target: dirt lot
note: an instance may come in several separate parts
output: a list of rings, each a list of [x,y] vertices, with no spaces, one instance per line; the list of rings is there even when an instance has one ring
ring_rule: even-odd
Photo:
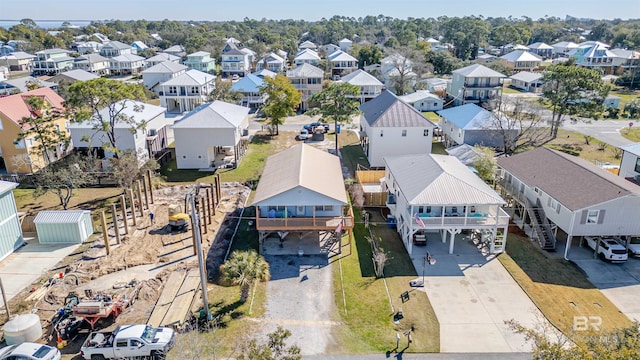
[[[129,215],[129,234],[123,237],[119,245],[116,241],[114,227],[109,224],[110,252],[107,256],[102,234],[96,234],[74,254],[65,259],[43,279],[49,279],[46,284],[38,283],[25,290],[12,301],[13,312],[24,313],[30,309],[41,317],[46,341],[55,346],[57,340],[51,325],[52,316],[64,305],[65,298],[72,290],[84,297],[84,289],[91,289],[94,295],[101,292],[112,297],[129,296],[136,290],[138,299],[114,320],[119,324],[146,323],[156,303],[170,272],[197,266],[197,258],[194,254],[191,227],[186,232],[172,232],[168,224],[168,205],[176,203],[184,207],[185,195],[192,190],[193,184],[159,188],[154,191],[154,203],[137,218],[137,225],[133,226]],[[238,207],[242,207],[250,189],[239,183],[223,183],[221,187],[221,199],[207,227],[207,232],[202,234],[203,251],[210,256],[224,256],[236,223],[233,219]],[[65,359],[80,359],[79,349],[89,330],[84,328],[62,351]],[[98,321],[95,328],[105,328],[113,326],[112,319]],[[43,288],[40,298],[30,301],[24,299]],[[124,226],[119,213],[119,234],[124,235]],[[155,222],[151,223],[149,209],[155,214]],[[60,271],[64,273],[64,278],[58,279]],[[208,251],[214,243],[216,251]],[[195,309],[201,304],[194,304]]]

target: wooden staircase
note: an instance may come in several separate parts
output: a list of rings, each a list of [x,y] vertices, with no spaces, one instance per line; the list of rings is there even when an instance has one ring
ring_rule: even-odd
[[[556,239],[540,202],[538,198],[535,205],[529,200],[527,202],[526,211],[532,221],[532,226],[535,235],[542,249],[549,251],[555,251],[556,245]]]

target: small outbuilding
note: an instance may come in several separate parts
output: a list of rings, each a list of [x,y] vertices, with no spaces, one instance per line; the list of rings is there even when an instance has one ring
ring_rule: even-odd
[[[66,210],[52,211],[40,211],[34,221],[38,238],[40,243],[59,244],[79,244],[84,242],[94,231],[91,216],[91,212],[87,210]]]

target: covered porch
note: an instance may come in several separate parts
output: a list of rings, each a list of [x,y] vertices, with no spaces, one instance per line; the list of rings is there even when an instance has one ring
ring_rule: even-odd
[[[316,212],[316,206],[285,206],[277,207],[268,211],[261,211],[259,205],[256,209],[256,229],[259,231],[335,231],[344,229],[350,231],[354,225],[353,210],[349,207],[343,207],[341,216],[319,216]],[[311,210],[311,216],[305,216],[309,207]]]

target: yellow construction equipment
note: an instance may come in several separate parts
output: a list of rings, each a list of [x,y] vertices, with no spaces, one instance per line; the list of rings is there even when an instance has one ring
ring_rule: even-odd
[[[177,204],[173,204],[168,206],[169,224],[171,231],[182,231],[186,229],[190,220],[190,215],[186,213],[182,212],[181,206]]]

